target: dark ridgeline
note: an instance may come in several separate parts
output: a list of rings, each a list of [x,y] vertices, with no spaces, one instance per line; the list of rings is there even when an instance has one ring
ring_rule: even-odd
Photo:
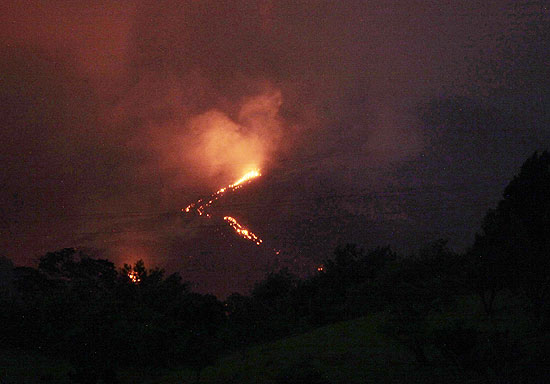
[[[411,255],[398,255],[388,247],[366,251],[354,245],[339,246],[320,271],[312,277],[300,279],[285,269],[268,274],[248,295],[232,294],[223,303],[213,296],[193,293],[177,273],[167,276],[161,269],[147,269],[142,262],[117,270],[110,261],[95,257],[89,252],[71,248],[48,253],[41,258],[37,268],[13,266],[9,259],[0,258],[1,348],[45,355],[67,360],[71,367],[67,380],[80,383],[118,383],[117,373],[122,369],[187,367],[195,371],[197,383],[202,370],[224,354],[238,351],[245,360],[249,346],[304,332],[323,325],[376,313],[383,319],[378,330],[381,337],[398,342],[414,357],[416,370],[423,371],[437,383],[441,369],[453,369],[457,375],[451,381],[485,383],[521,382],[532,383],[543,382],[549,374],[550,330],[550,154],[537,152],[523,164],[519,173],[508,185],[498,206],[488,212],[472,246],[465,253],[455,253],[440,239]],[[309,361],[280,373],[275,382],[328,383]]]

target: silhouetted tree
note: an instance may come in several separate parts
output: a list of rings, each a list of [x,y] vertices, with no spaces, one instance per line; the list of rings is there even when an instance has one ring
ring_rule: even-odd
[[[505,188],[503,196],[496,209],[488,212],[483,222],[482,233],[478,235],[470,253],[475,260],[474,264],[479,268],[479,275],[476,280],[480,291],[489,292],[489,299],[482,297],[486,301],[486,307],[490,310],[492,299],[497,291],[503,288],[507,288],[522,295],[528,299],[532,310],[537,318],[541,315],[550,294],[550,154],[546,151],[541,154],[536,153],[523,164],[519,173]]]
[[[364,271],[362,260],[364,256],[364,250],[354,244],[346,244],[335,249],[333,258],[325,261],[323,270],[316,281],[317,285],[318,305],[315,309],[317,317],[321,324],[328,323],[352,317],[349,311],[350,308],[347,302],[348,294],[350,290],[358,287],[366,278]]]
[[[0,294],[9,292],[13,289],[14,277],[14,267],[13,263],[10,259],[0,256]]]
[[[262,338],[266,340],[290,334],[292,332],[294,315],[290,303],[290,298],[296,287],[298,279],[285,268],[277,272],[272,272],[268,274],[264,280],[256,284],[251,294],[256,310],[259,311],[262,322],[260,327],[263,334]]]
[[[286,268],[276,272],[270,272],[264,280],[256,284],[252,292],[252,297],[271,311],[277,311],[285,300],[296,286],[297,280],[296,276],[292,275]]]
[[[419,363],[426,364],[428,359],[425,353],[425,348],[430,342],[432,329],[428,321],[430,317],[439,312],[452,303],[455,296],[460,292],[453,278],[458,261],[457,255],[448,249],[445,241],[441,240],[432,243],[420,250],[417,254],[397,260],[380,281],[380,293],[388,303],[389,315],[382,329],[384,333],[405,345],[415,356]]]
[[[235,348],[240,352],[243,359],[245,358],[246,347],[254,343],[261,341],[263,334],[263,311],[250,296],[244,296],[237,293],[233,293],[224,301],[224,306],[227,317],[227,327],[225,331],[225,337],[229,345],[233,348]]]
[[[17,318],[14,311],[18,306],[15,287],[15,275],[14,266],[11,260],[4,257],[0,257],[0,309],[0,324],[4,325],[0,329],[0,344],[8,346],[13,343],[13,340],[17,330]]]

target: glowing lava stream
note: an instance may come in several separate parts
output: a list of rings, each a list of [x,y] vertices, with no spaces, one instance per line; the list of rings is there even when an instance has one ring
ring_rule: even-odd
[[[208,203],[199,204],[203,202],[203,199],[199,199],[196,203],[193,203],[181,210],[187,213],[193,208],[197,206],[196,210],[201,217],[204,213],[207,217],[211,216],[207,213],[205,213],[205,208],[209,206],[220,197],[227,191],[233,191],[242,187],[243,183],[251,180],[257,177],[261,176],[260,170],[254,170],[247,173],[242,177],[234,183],[220,189],[210,196]]]
[[[262,239],[258,238],[256,235],[240,225],[233,217],[228,216],[224,216],[224,220],[229,223],[229,224],[235,231],[238,234],[242,237],[251,241],[255,242],[258,246],[262,243]]]
[[[181,210],[188,213],[194,208],[200,216],[204,215],[209,218],[212,216],[205,210],[228,191],[232,192],[242,187],[244,183],[248,182],[256,178],[261,176],[260,170],[252,170],[235,182],[227,186],[220,189],[210,196],[207,202],[203,203],[204,199],[200,199],[195,203],[193,203]],[[238,235],[254,243],[259,246],[263,241],[253,233],[238,223],[236,219],[230,216],[224,216],[224,220],[231,226]]]

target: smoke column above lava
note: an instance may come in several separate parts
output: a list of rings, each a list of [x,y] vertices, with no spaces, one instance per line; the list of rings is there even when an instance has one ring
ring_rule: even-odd
[[[278,113],[283,100],[280,91],[272,91],[244,101],[238,111],[235,119],[231,119],[227,114],[214,109],[190,118],[187,124],[188,134],[184,136],[184,161],[192,164],[195,169],[219,185],[220,176],[234,179],[253,169],[264,168],[278,150],[283,132],[283,124]]]

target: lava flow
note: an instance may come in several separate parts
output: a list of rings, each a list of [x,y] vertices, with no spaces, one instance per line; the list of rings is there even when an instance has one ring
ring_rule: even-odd
[[[195,208],[198,213],[201,217],[204,213],[207,217],[211,216],[204,210],[208,207],[211,206],[213,202],[219,199],[225,192],[229,191],[233,191],[242,187],[243,183],[251,180],[257,177],[261,176],[260,170],[254,170],[247,173],[242,177],[234,183],[220,189],[210,196],[209,201],[203,204],[204,199],[200,199],[195,203],[190,204],[184,210],[187,214],[191,209]]]
[[[259,246],[262,242],[262,240],[256,236],[256,235],[240,225],[233,217],[228,216],[224,216],[224,220],[229,223],[229,224],[236,232],[238,234],[244,238],[254,242]]]
[[[246,183],[256,178],[261,176],[260,170],[252,170],[233,183],[225,187],[221,188],[210,196],[207,201],[204,199],[200,199],[196,202],[189,205],[181,211],[188,213],[193,209],[201,216],[206,216],[207,218],[211,218],[211,214],[207,212],[207,208],[209,207],[217,200],[227,192],[232,192],[242,187]],[[262,239],[261,239],[253,233],[238,223],[236,219],[230,216],[224,216],[224,220],[232,227],[237,234],[245,239],[253,242],[258,246],[262,243]]]

